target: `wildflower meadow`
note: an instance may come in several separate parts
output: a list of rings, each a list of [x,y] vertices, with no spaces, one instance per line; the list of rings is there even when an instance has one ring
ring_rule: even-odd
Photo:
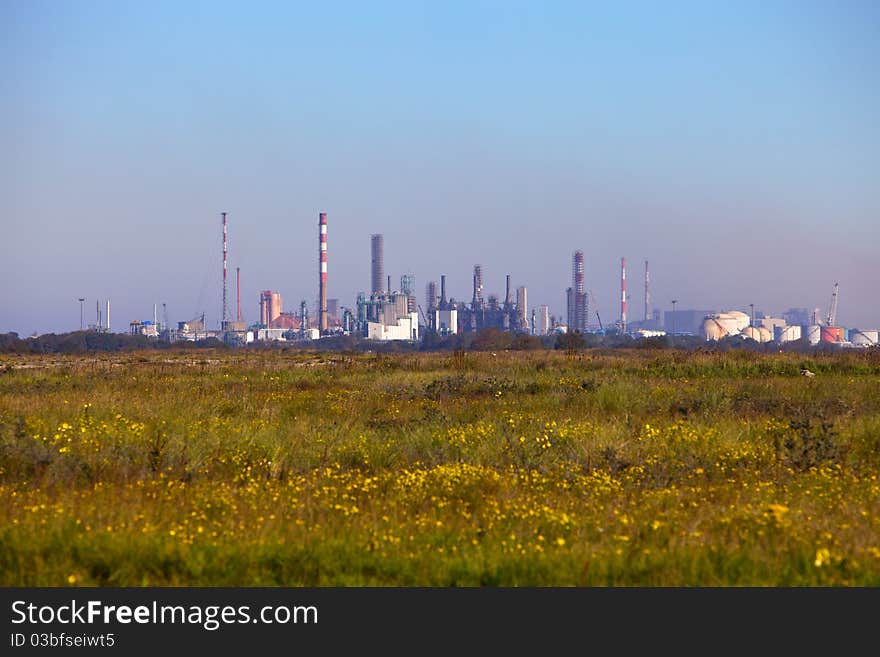
[[[880,359],[878,350],[810,355],[635,350],[374,354],[223,351],[126,353],[82,356],[1,356],[0,370],[0,584],[7,586],[870,586],[880,585]]]

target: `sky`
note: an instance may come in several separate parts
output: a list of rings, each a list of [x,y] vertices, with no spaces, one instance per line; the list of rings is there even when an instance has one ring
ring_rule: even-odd
[[[384,234],[386,274],[413,273],[423,308],[426,283],[446,273],[449,295],[470,301],[473,264],[482,265],[485,292],[504,296],[505,274],[528,289],[529,305],[546,304],[563,319],[573,250],[585,253],[585,279],[606,325],[619,317],[619,258],[628,258],[630,320],[641,319],[643,262],[650,260],[652,305],[658,309],[749,309],[776,315],[791,307],[828,309],[834,284],[840,283],[838,324],[880,329],[880,4],[871,1],[611,2],[172,2],[0,0],[0,332],[57,333],[79,329],[82,297],[86,322],[94,322],[96,301],[111,299],[112,330],[123,331],[165,304],[172,323],[205,314],[208,327],[217,327],[221,312],[221,211],[229,213],[229,313],[234,313],[235,267],[241,267],[243,318],[257,321],[260,289],[277,290],[291,311],[304,299],[314,309],[318,293],[318,212],[328,213],[328,296],[351,308],[370,284],[370,234]]]

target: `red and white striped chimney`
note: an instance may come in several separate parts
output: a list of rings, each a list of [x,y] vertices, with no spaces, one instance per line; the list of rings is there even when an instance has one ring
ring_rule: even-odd
[[[320,267],[319,301],[320,307],[320,329],[323,333],[328,330],[327,287],[327,217],[325,212],[319,213]]]
[[[622,332],[626,332],[627,318],[627,305],[626,282],[626,263],[625,258],[621,257],[621,306],[620,319]]]

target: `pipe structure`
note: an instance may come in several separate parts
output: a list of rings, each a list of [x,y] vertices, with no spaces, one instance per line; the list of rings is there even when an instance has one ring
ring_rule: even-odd
[[[573,256],[573,292],[574,314],[573,318],[574,322],[573,330],[585,332],[587,327],[586,297],[584,286],[584,255],[582,250],[576,250]]]
[[[474,307],[482,305],[483,299],[482,292],[483,288],[482,271],[481,265],[474,265],[473,282],[473,295],[472,304]]]
[[[437,309],[437,285],[435,281],[429,281],[426,286],[426,298],[428,311],[431,312]]]
[[[373,234],[371,237],[371,294],[381,294],[383,291],[384,277],[384,240],[382,234]]]
[[[319,322],[319,327],[321,332],[327,331],[329,327],[328,322],[327,299],[327,217],[325,212],[319,213],[319,257],[320,271],[319,294],[320,303]]]

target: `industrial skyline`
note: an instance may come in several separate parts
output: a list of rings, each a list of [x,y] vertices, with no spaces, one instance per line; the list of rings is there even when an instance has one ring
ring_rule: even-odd
[[[466,302],[447,295],[446,274],[440,274],[440,292],[438,296],[436,281],[426,283],[425,309],[418,303],[414,273],[400,274],[400,284],[395,290],[391,274],[384,278],[384,236],[375,233],[370,236],[370,295],[359,291],[354,307],[341,306],[338,299],[328,300],[328,270],[327,213],[320,211],[318,237],[319,269],[317,301],[313,320],[306,300],[301,300],[299,313],[284,313],[281,293],[271,290],[261,291],[259,322],[242,322],[240,295],[241,268],[236,266],[237,320],[227,320],[227,213],[222,211],[222,311],[220,324],[215,330],[205,323],[205,313],[171,324],[163,301],[163,323],[157,321],[157,304],[153,304],[153,320],[131,320],[129,332],[171,341],[217,337],[231,345],[244,345],[255,341],[306,340],[341,334],[356,335],[375,340],[419,340],[427,333],[446,335],[480,331],[491,328],[509,332],[533,334],[607,332],[595,307],[596,323],[590,324],[589,301],[594,295],[585,286],[584,251],[576,250],[572,255],[571,286],[566,289],[566,316],[552,315],[546,303],[529,311],[526,286],[518,286],[514,300],[511,274],[506,274],[503,303],[497,294],[484,288],[482,264],[473,265],[471,302]],[[672,311],[650,313],[650,287],[649,260],[645,260],[643,296],[644,319],[629,324],[627,313],[629,297],[627,287],[626,258],[620,257],[620,315],[612,330],[638,338],[656,337],[670,333],[702,336],[709,341],[740,335],[761,342],[787,342],[803,339],[813,344],[826,341],[845,347],[878,345],[878,330],[837,325],[839,283],[835,282],[827,315],[819,309],[793,308],[773,314],[755,310],[755,303],[750,303],[750,314],[735,309],[717,310],[675,309],[676,300],[671,300]],[[103,323],[98,302],[94,330],[110,331],[110,300]],[[81,330],[84,298],[79,297]]]
[[[482,267],[483,293],[504,296],[505,276],[527,289],[530,311],[546,304],[551,315],[565,317],[573,249],[583,249],[586,300],[608,326],[621,320],[620,258],[629,260],[628,324],[642,320],[641,262],[650,260],[650,313],[666,313],[676,298],[678,309],[760,309],[777,314],[791,308],[827,309],[833,284],[840,282],[839,324],[871,328],[880,327],[880,123],[880,90],[873,77],[880,54],[880,6],[862,2],[780,5],[747,1],[733,5],[679,4],[388,4],[352,5],[344,14],[317,5],[211,6],[6,3],[0,6],[0,80],[8,100],[0,109],[0,209],[5,233],[0,245],[0,331],[30,334],[74,330],[110,298],[114,331],[151,316],[156,303],[176,321],[201,317],[211,326],[238,319],[238,287],[243,321],[255,321],[263,289],[281,293],[293,314],[304,300],[318,322],[322,304],[315,274],[314,214],[326,212],[333,229],[327,294],[348,308],[373,283],[365,246],[371,234],[384,236],[380,287],[411,273],[419,290],[445,272],[448,295],[471,302],[475,263]],[[220,262],[220,212],[228,212],[228,257]],[[236,269],[235,291],[223,284],[222,267]]]
[[[571,284],[565,292],[565,309],[544,303],[536,306],[542,314],[543,330],[548,330],[557,324],[582,332],[602,326],[598,308],[589,309],[589,299],[595,295],[585,285],[584,251],[577,250],[572,253]],[[483,267],[476,263],[472,273],[471,297],[468,306],[461,306],[466,295],[449,295],[448,299],[455,307],[481,309],[491,307],[513,309],[510,316],[521,326],[529,325],[528,313],[534,311],[526,303],[527,286],[519,286],[516,291],[516,302],[512,301],[511,274],[506,274],[506,289],[503,306],[494,292],[484,292]],[[391,272],[385,276],[384,234],[373,232],[370,236],[370,287],[379,289],[370,294],[379,295],[401,292],[409,298],[408,310],[415,313],[418,302],[415,295],[416,275],[411,273],[400,274],[400,287],[393,291]],[[314,311],[318,328],[322,333],[330,328],[328,311],[327,228],[327,212],[319,212],[319,274],[316,301],[312,312],[308,308],[309,292],[302,292],[301,317],[308,319]],[[253,318],[244,316],[241,309],[241,266],[236,266],[236,325],[240,329],[250,322],[269,326],[283,314],[281,294],[270,289],[261,291],[259,307]],[[221,306],[216,328],[233,324],[228,320],[227,261],[229,252],[227,212],[220,212],[222,228]],[[803,324],[832,325],[837,318],[839,282],[835,282],[828,312],[820,305],[799,309],[809,314]],[[661,327],[659,307],[650,316],[651,298],[649,261],[645,259],[644,288],[640,291],[644,309],[644,321],[635,323],[641,327]],[[626,258],[621,256],[619,274],[619,316],[614,326],[618,330],[627,331],[627,303],[633,299],[626,286]],[[436,281],[430,279],[426,284],[425,309],[446,308],[447,290],[445,285],[448,272],[440,275],[441,289],[439,295]],[[97,299],[95,322],[88,325],[109,328],[110,299]],[[342,327],[342,318],[337,309],[355,307],[354,299],[340,301],[334,297],[334,326]],[[210,329],[213,324],[204,310],[197,311],[194,316],[202,328]],[[753,322],[755,303],[735,305],[716,301],[711,307],[740,309],[750,305]],[[694,317],[716,313],[708,310],[685,310],[680,306],[678,312],[695,313]],[[287,281],[287,285],[278,287],[303,289],[304,281],[298,281],[292,285]],[[782,316],[784,309],[759,306],[763,312],[771,310]],[[77,297],[82,327],[82,304],[87,297]],[[478,324],[474,314],[471,330],[477,330],[484,324]],[[788,304],[786,312],[797,311],[796,305]],[[125,332],[124,322],[115,327],[118,332]],[[154,323],[157,304],[153,301]],[[512,324],[505,324],[503,328],[512,330]],[[286,313],[291,317],[298,317],[298,313]],[[873,325],[855,326],[867,329]],[[498,326],[502,327],[499,315]]]

